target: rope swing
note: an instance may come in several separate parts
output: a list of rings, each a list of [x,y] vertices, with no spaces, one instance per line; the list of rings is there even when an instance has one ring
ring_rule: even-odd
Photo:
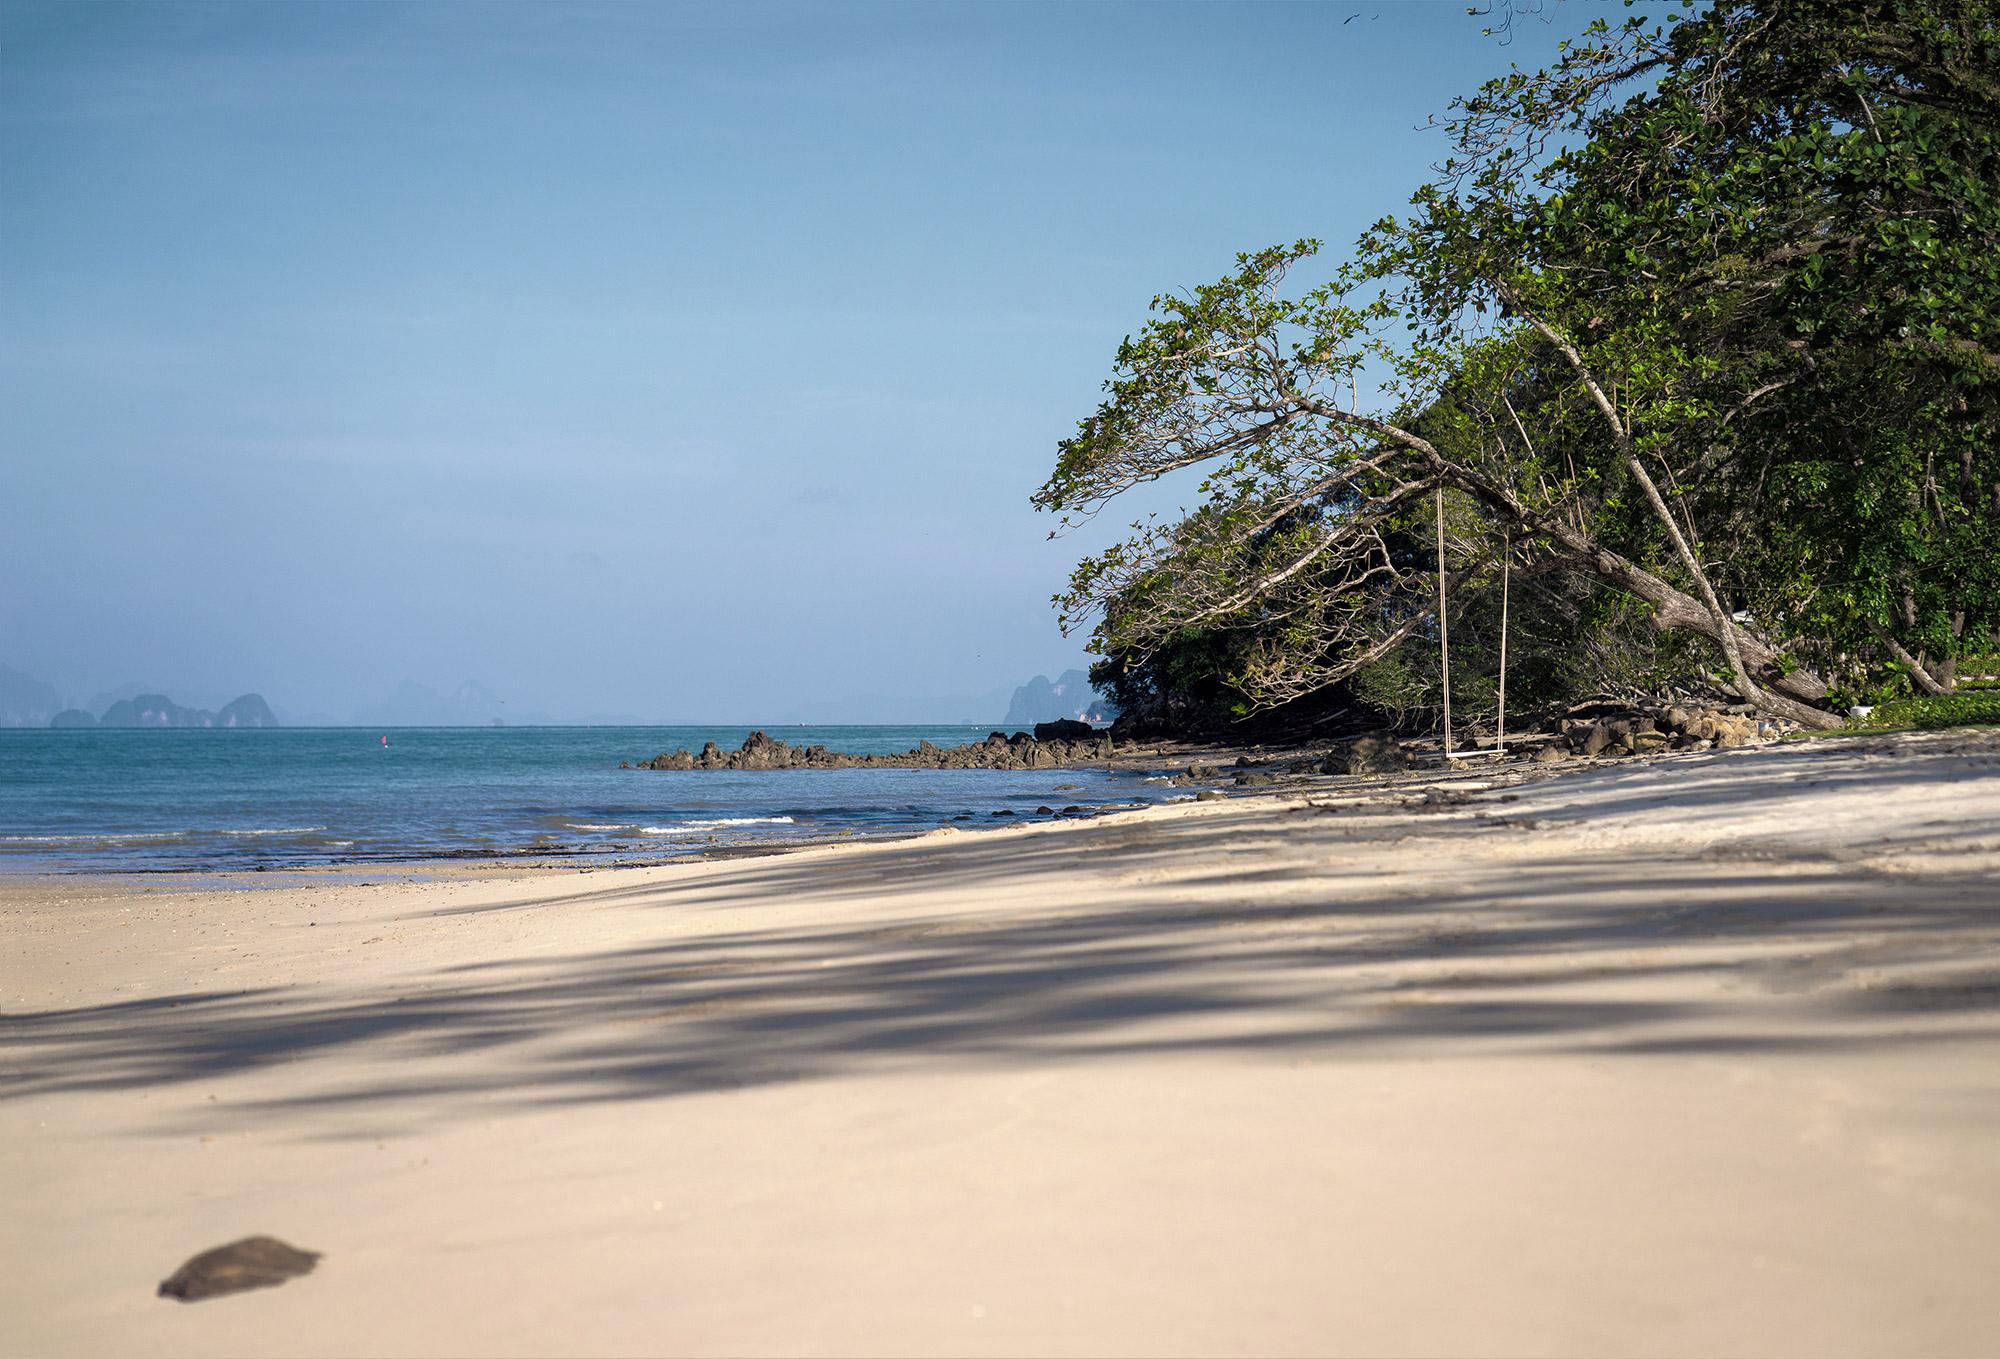
[[[1444,526],[1444,489],[1439,485],[1436,495],[1437,550],[1440,652],[1443,692],[1443,746],[1445,758],[1449,761],[1453,752],[1450,701],[1450,675],[1448,639],[1447,591]]]

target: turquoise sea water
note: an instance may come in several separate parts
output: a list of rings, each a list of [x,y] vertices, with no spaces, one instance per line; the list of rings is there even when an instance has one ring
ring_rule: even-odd
[[[1157,800],[1166,790],[1138,775],[1085,769],[1023,771],[819,770],[677,772],[617,769],[618,764],[713,740],[727,750],[740,745],[749,727],[168,730],[0,730],[0,872],[272,868],[443,857],[530,854],[645,861],[716,848],[831,835],[926,830],[970,811],[976,824],[992,824],[994,811]],[[945,746],[985,737],[987,727],[825,727],[768,728],[779,739],[860,753],[909,750],[924,738]]]

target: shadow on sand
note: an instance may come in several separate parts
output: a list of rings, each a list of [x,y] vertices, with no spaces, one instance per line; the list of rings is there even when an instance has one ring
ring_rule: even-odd
[[[1765,865],[1666,854],[1603,857],[1481,858],[1479,842],[1522,832],[1472,819],[1406,818],[1397,828],[1351,831],[1353,819],[1303,810],[1275,817],[1229,814],[1177,821],[1107,822],[1069,834],[917,840],[863,854],[760,860],[705,874],[577,891],[530,879],[516,898],[474,912],[660,912],[654,941],[609,951],[494,955],[420,976],[389,992],[345,985],[191,994],[5,1017],[0,1031],[8,1059],[0,1100],[56,1091],[152,1088],[222,1078],[368,1046],[371,1059],[276,1107],[367,1105],[385,1119],[408,1097],[464,1093],[481,1106],[643,1099],[946,1060],[958,1064],[1088,1061],[1101,1055],[1208,1050],[1357,1061],[1388,1052],[1457,1055],[1583,1048],[1602,1056],[1875,1047],[1992,1037],[2000,1028],[2000,893],[1987,875],[1937,872],[1900,880],[1809,857]],[[1004,876],[1024,886],[1026,910],[971,912],[953,896]],[[1421,834],[1427,871],[1418,883],[1388,873],[1390,834]],[[834,908],[857,902],[854,923],[802,927],[780,907],[806,894]]]

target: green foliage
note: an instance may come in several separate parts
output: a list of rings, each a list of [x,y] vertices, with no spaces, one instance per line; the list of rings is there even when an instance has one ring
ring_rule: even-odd
[[[2000,725],[2000,689],[1970,689],[1941,695],[1908,698],[1875,706],[1865,725],[1875,728],[1931,730],[1967,726]]]
[[[2000,641],[2000,30],[1992,0],[1890,0],[1845,4],[1722,0],[1664,23],[1599,21],[1546,72],[1513,72],[1457,104],[1447,124],[1453,153],[1404,218],[1384,218],[1331,269],[1311,241],[1239,256],[1236,273],[1187,295],[1157,298],[1150,321],[1120,347],[1104,403],[1065,444],[1037,506],[1086,518],[1130,486],[1201,464],[1203,504],[1181,522],[1136,524],[1134,538],[1080,564],[1061,603],[1066,627],[1094,614],[1096,647],[1143,671],[1164,646],[1179,658],[1153,672],[1155,688],[1223,681],[1243,702],[1268,705],[1349,673],[1375,702],[1419,707],[1436,686],[1431,488],[1444,486],[1458,691],[1474,706],[1497,657],[1493,562],[1502,541],[1532,583],[1517,600],[1513,690],[1522,699],[1716,677],[1740,687],[1715,645],[1757,651],[1757,680],[1813,702],[1933,678]],[[1310,267],[1325,281],[1289,291],[1286,275]],[[1389,377],[1372,409],[1360,389],[1377,374]]]

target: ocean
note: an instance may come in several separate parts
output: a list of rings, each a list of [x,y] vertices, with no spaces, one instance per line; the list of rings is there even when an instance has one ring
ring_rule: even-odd
[[[1083,768],[1024,771],[878,769],[668,772],[617,768],[677,748],[738,747],[752,728],[675,726],[610,728],[196,729],[0,730],[0,872],[206,871],[306,867],[458,857],[572,857],[584,861],[641,862],[825,837],[922,831],[944,824],[988,825],[1035,817],[1038,808],[1152,802],[1173,791],[1136,773]],[[941,747],[984,738],[990,728],[950,726],[766,727],[775,738],[857,753],[904,752],[926,738]]]

